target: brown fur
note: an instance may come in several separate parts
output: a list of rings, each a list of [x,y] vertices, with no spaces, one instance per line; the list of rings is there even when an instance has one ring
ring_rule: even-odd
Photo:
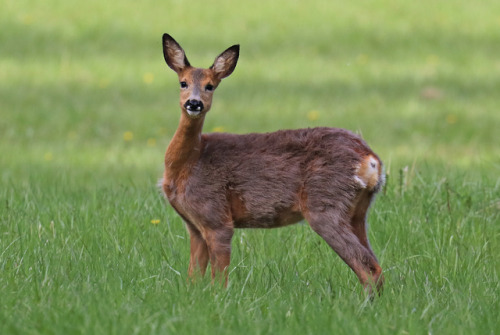
[[[163,39],[165,57],[168,65],[178,73],[180,82],[187,82],[187,87],[182,88],[180,104],[182,111],[179,126],[165,154],[165,171],[162,187],[170,203],[186,223],[190,234],[191,252],[189,275],[204,274],[209,260],[212,265],[212,279],[220,274],[223,281],[227,284],[227,270],[230,261],[231,243],[234,228],[273,228],[285,226],[306,219],[313,230],[321,236],[354,271],[363,285],[371,290],[373,283],[380,289],[383,282],[382,271],[368,241],[365,220],[371,201],[383,182],[382,165],[378,157],[360,137],[344,129],[326,128],[283,130],[271,133],[238,135],[221,133],[202,134],[203,120],[211,105],[213,91],[206,90],[207,84],[217,87],[221,79],[229,75],[233,71],[237,61],[239,48],[235,45],[218,56],[210,69],[191,68],[182,48],[166,33]],[[200,99],[205,107],[197,114],[189,113],[185,103],[191,99]]]

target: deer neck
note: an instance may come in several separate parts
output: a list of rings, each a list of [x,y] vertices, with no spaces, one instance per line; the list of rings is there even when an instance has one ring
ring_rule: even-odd
[[[201,136],[203,127],[204,117],[196,119],[192,119],[186,116],[185,113],[182,113],[178,127],[167,149],[165,156],[165,177],[170,180],[177,179],[186,169],[190,169],[198,160],[201,154],[202,144]]]

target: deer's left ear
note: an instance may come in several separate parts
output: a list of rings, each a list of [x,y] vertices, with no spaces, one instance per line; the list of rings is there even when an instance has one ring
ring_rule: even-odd
[[[210,68],[214,71],[218,79],[220,80],[230,75],[234,70],[236,66],[238,60],[239,54],[239,49],[240,49],[239,45],[233,45],[218,56],[216,58],[213,64]]]

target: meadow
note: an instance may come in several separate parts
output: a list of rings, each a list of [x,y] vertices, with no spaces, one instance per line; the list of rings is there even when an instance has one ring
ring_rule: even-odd
[[[500,333],[500,258],[500,95],[500,1],[473,2],[460,0],[404,2],[391,0],[331,1],[179,1],[103,2],[3,0],[0,13],[0,334],[493,334]],[[192,65],[208,67],[217,55],[232,44],[241,44],[240,60],[234,73],[220,84],[205,123],[205,132],[265,132],[279,129],[324,126],[347,128],[361,134],[384,162],[389,180],[369,213],[369,239],[386,275],[384,295],[369,301],[353,273],[305,222],[278,230],[236,230],[228,289],[211,284],[209,277],[194,283],[188,282],[189,238],[181,220],[167,204],[155,185],[162,174],[163,155],[179,119],[177,76],[164,63],[160,37],[167,31],[183,46]]]

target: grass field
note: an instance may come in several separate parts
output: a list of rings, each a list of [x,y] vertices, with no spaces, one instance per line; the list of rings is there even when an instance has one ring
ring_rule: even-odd
[[[182,1],[23,1],[3,0],[0,13],[0,334],[498,334],[500,330],[499,274],[500,266],[500,97],[500,2],[496,1],[331,1]],[[371,302],[366,299],[353,273],[305,223],[278,230],[238,230],[234,236],[229,288],[212,287],[209,278],[192,285],[186,279],[190,243],[182,221],[161,197],[155,185],[162,172],[163,153],[179,121],[177,78],[162,60],[161,35],[166,31],[180,41],[193,65],[209,66],[217,54],[232,44],[241,43],[240,61],[233,75],[222,83],[215,94],[214,105],[205,122],[205,131],[260,132],[299,127],[330,126],[347,128],[362,134],[384,161],[389,176],[387,185],[371,210],[369,237],[386,275],[385,294]]]

